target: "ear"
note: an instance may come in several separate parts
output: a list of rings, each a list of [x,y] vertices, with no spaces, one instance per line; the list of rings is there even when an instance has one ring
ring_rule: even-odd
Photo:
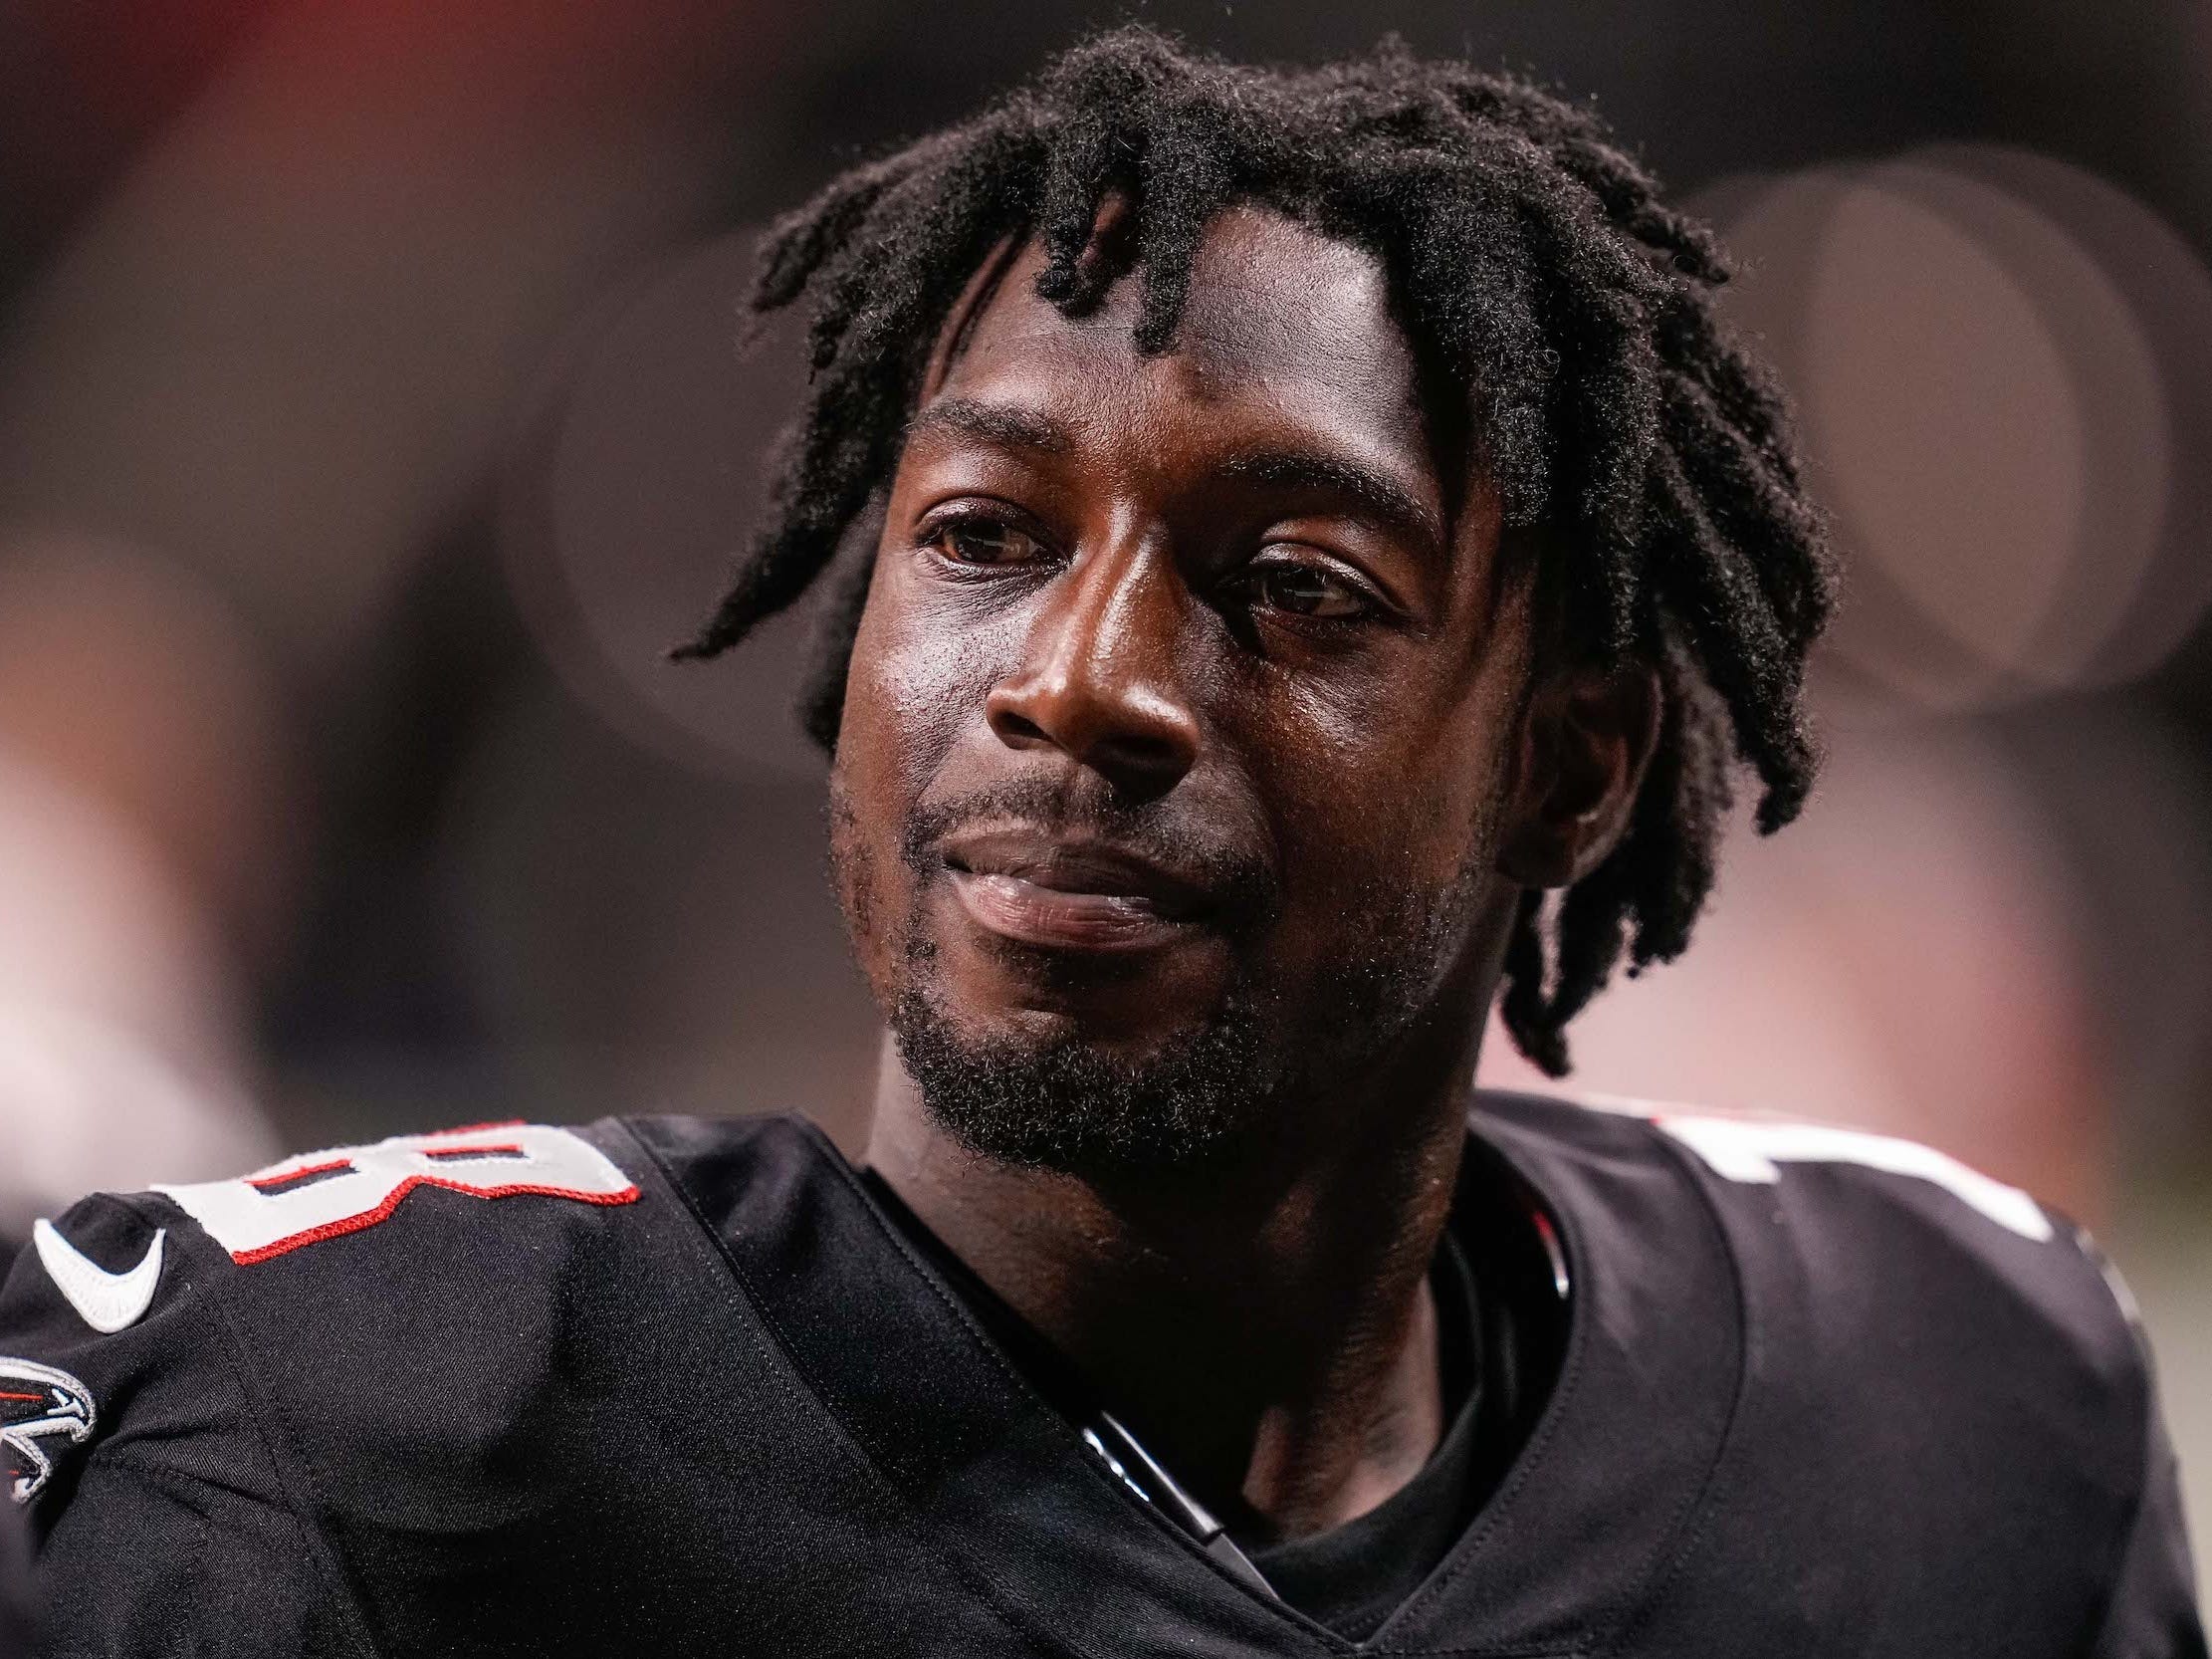
[[[1547,673],[1533,686],[1525,703],[1498,845],[1497,869],[1522,886],[1555,888],[1574,884],[1601,864],[1625,834],[1659,732],[1663,700],[1656,671],[1631,663],[1609,671],[1592,666],[1569,667]]]

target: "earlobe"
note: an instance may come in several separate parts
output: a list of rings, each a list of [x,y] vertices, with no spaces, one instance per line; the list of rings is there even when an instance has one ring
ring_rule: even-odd
[[[1498,842],[1496,866],[1500,874],[1522,886],[1554,888],[1575,884],[1602,863],[1625,834],[1659,732],[1662,694],[1656,672],[1640,663],[1611,670],[1580,666],[1551,674],[1533,689],[1524,706]]]

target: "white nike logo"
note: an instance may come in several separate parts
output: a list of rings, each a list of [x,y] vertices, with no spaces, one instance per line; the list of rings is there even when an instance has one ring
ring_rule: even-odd
[[[104,1270],[81,1253],[46,1219],[35,1222],[33,1240],[38,1256],[63,1295],[93,1329],[112,1334],[135,1322],[150,1306],[161,1272],[165,1230],[157,1230],[141,1262],[120,1275]]]

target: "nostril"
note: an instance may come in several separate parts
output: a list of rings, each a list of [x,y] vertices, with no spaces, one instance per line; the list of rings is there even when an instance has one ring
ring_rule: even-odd
[[[987,712],[991,728],[1004,743],[1016,748],[1052,743],[1051,737],[1038,723],[1011,707],[1005,700],[994,698]]]
[[[1085,764],[1102,775],[1122,794],[1152,797],[1167,793],[1189,771],[1194,757],[1188,747],[1171,739],[1125,734],[1095,744],[1082,758]]]

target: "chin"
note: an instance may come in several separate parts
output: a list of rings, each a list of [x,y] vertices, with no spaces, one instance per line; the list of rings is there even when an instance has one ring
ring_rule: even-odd
[[[1144,1030],[1103,1031],[1080,1011],[1023,1006],[967,1008],[916,988],[901,995],[890,1009],[890,1025],[904,1062],[932,1118],[970,1150],[995,1161],[1094,1178],[1182,1168],[1215,1159],[1272,1118],[1273,1094],[1257,1013],[1240,999],[1228,998],[1207,1021],[1161,1030],[1157,1003]]]

